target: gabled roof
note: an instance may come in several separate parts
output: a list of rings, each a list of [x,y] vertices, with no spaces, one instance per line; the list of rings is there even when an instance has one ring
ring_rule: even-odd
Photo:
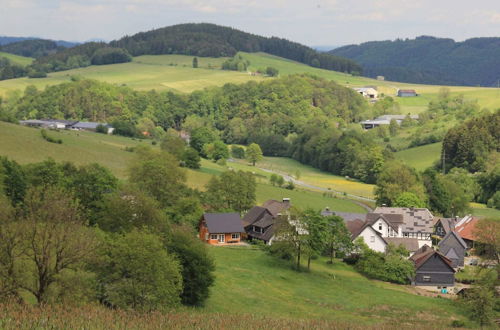
[[[202,216],[206,223],[209,233],[240,233],[244,232],[242,221],[238,213],[206,213]]]
[[[380,213],[385,215],[390,214],[399,214],[403,216],[403,223],[402,227],[403,232],[420,232],[433,233],[433,228],[434,218],[431,212],[426,208],[418,208],[396,207],[377,207],[372,213]]]
[[[418,244],[418,240],[417,238],[413,238],[387,237],[382,238],[385,240],[387,244],[393,244],[396,246],[402,245],[410,252],[414,252],[418,250],[419,249]]]
[[[264,216],[260,219],[252,224],[254,226],[265,228],[274,224],[274,218],[267,212],[265,212]]]
[[[366,219],[366,214],[358,213],[354,213],[344,212],[334,211],[333,213],[335,214],[332,214],[340,217],[343,218],[346,223],[352,220],[359,220],[359,219],[363,221]]]
[[[469,218],[461,221],[456,225],[455,230],[463,239],[474,241],[476,240],[476,238],[474,234],[475,227],[479,220],[478,218],[471,217]]]
[[[455,250],[454,248],[451,248],[446,254],[445,256],[450,259],[459,259],[458,255]]]
[[[353,239],[359,235],[364,228],[365,224],[366,224],[363,220],[359,219],[355,219],[355,220],[346,221],[346,226],[349,231],[350,231],[351,235],[351,239]]]
[[[417,270],[423,265],[433,256],[436,255],[443,260],[444,264],[445,263],[454,273],[455,271],[452,266],[452,261],[440,253],[436,251],[427,245],[424,245],[418,250],[409,259],[413,261],[415,265],[416,270]]]
[[[372,225],[377,221],[380,219],[384,220],[393,230],[397,232],[398,230],[398,225],[404,224],[403,223],[403,216],[400,214],[386,214],[372,213],[368,213],[366,217],[367,222],[368,222]]]
[[[437,226],[440,223],[445,232],[447,234],[453,230],[454,230],[457,220],[456,218],[436,218],[435,221],[435,225],[433,226]]]
[[[266,208],[258,206],[254,206],[247,212],[243,218],[243,223],[245,227],[252,224],[257,221],[261,219],[266,213],[270,215],[270,213]]]
[[[267,209],[271,214],[274,218],[275,217],[280,213],[286,210],[290,207],[290,203],[281,202],[274,200],[267,200],[263,205],[263,207]]]
[[[446,245],[446,242],[450,239],[454,238],[459,242],[462,247],[466,249],[467,248],[467,244],[465,242],[460,236],[460,235],[456,233],[458,232],[452,231],[448,233],[438,244],[439,247]]]

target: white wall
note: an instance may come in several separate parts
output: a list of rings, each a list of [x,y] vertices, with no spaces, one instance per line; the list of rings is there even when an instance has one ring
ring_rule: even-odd
[[[368,246],[371,249],[378,252],[385,252],[386,244],[384,240],[377,234],[373,228],[368,226],[358,235],[358,237],[362,237],[364,241]]]

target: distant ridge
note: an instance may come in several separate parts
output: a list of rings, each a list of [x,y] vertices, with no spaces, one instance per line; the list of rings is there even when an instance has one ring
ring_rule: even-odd
[[[62,40],[55,40],[45,39],[34,37],[16,37],[4,36],[0,36],[0,46],[19,42],[29,40],[49,40],[55,42],[57,46],[61,46],[66,48],[73,47],[81,43],[77,42],[74,42]]]
[[[466,85],[473,86],[496,87],[500,78],[500,38],[473,38],[459,43],[451,39],[421,36],[414,39],[399,39],[392,41],[376,41],[363,43],[359,45],[350,45],[331,50],[329,54],[350,58],[363,66],[363,74],[368,77],[385,76],[386,80],[405,82],[429,84]]]

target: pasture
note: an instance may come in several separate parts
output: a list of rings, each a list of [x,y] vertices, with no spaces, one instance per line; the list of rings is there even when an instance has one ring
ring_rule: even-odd
[[[93,66],[65,71],[49,73],[47,78],[20,78],[0,81],[0,96],[8,95],[9,91],[23,90],[30,84],[42,89],[46,86],[69,81],[74,76],[108,82],[117,85],[125,85],[137,90],[170,90],[175,92],[188,93],[193,91],[215,86],[221,86],[227,83],[243,83],[249,81],[260,81],[264,79],[274,79],[251,75],[249,72],[241,72],[220,70],[220,66],[226,58],[208,58],[198,57],[199,69],[192,68],[192,56],[178,55],[146,55],[133,58],[133,62],[118,64]],[[305,73],[332,80],[346,87],[376,86],[381,94],[394,96],[399,88],[414,89],[419,93],[419,97],[397,98],[397,102],[401,105],[401,112],[414,114],[422,112],[426,109],[428,102],[436,98],[442,86],[411,84],[377,80],[338,72],[314,68],[307,65],[264,53],[250,53],[240,52],[239,54],[250,61],[249,71],[254,71],[271,66],[277,68],[282,75]],[[452,94],[462,94],[468,99],[477,99],[482,107],[493,109],[500,108],[500,89],[475,87],[448,86]],[[25,65],[30,64],[33,59],[16,57],[18,61],[24,61]]]
[[[395,153],[395,157],[401,160],[410,166],[418,170],[419,171],[423,171],[427,168],[432,166],[435,162],[440,160],[442,142],[435,143],[403,150]]]
[[[0,51],[0,57],[2,57],[6,58],[14,64],[19,64],[17,65],[25,66],[30,65],[33,61],[34,59],[29,57],[25,57]]]

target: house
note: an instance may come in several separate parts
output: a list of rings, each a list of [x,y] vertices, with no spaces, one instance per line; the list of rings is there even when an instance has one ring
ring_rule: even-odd
[[[398,125],[402,125],[400,124],[407,118],[413,119],[414,120],[418,120],[420,116],[416,115],[382,115],[372,120],[368,120],[362,121],[360,123],[363,129],[371,129],[379,126],[386,125],[390,125],[391,121],[395,120]]]
[[[369,87],[365,87],[361,88],[355,88],[353,89],[364,97],[371,100],[377,100],[378,98],[378,93],[376,89]]]
[[[468,215],[459,221],[455,226],[455,230],[458,235],[463,239],[469,249],[474,247],[474,244],[477,239],[474,233],[476,226],[480,219]]]
[[[402,228],[403,216],[396,214],[384,214],[368,213],[365,221],[359,219],[355,220],[347,221],[346,225],[351,234],[351,238],[353,241],[361,237],[367,246],[375,251],[381,252],[385,252],[388,245],[392,244],[397,246],[402,245],[412,254],[419,249],[419,243],[417,238],[402,237]]]
[[[414,262],[415,268],[415,276],[412,281],[412,285],[425,286],[434,289],[445,289],[448,287],[454,286],[455,280],[454,276],[455,272],[452,266],[452,262],[442,254],[436,251],[427,245],[424,245],[410,257],[410,260]]]
[[[36,127],[39,128],[60,129],[65,129],[66,127],[65,123],[63,121],[53,120],[23,120],[19,122],[19,123],[24,126]]]
[[[455,229],[455,225],[460,220],[456,218],[437,218],[435,219],[434,230],[434,234],[442,238],[444,237]]]
[[[414,97],[418,96],[418,95],[415,90],[411,89],[398,89],[397,96],[400,97]]]
[[[441,253],[450,260],[451,260],[453,268],[464,267],[464,260],[465,252],[467,248],[467,244],[464,241],[455,231],[451,231],[439,242],[438,246]]]
[[[199,224],[199,236],[202,241],[212,245],[222,245],[237,244],[241,242],[242,237],[245,233],[242,221],[238,213],[205,213],[201,218]]]
[[[396,236],[398,237],[417,238],[419,242],[419,247],[426,245],[432,246],[431,236],[434,230],[434,217],[430,211],[426,208],[388,207],[378,207],[372,212],[375,213],[382,214],[389,220],[388,215],[398,215],[402,216],[401,231],[401,236]]]
[[[90,122],[82,122],[80,121],[68,127],[70,129],[75,130],[96,131],[98,126],[104,126],[107,130],[107,134],[112,134],[114,130],[114,128],[110,125],[106,123]]]
[[[263,241],[266,244],[271,244],[274,237],[275,230],[274,226],[279,215],[285,213],[290,207],[290,198],[284,198],[282,202],[274,200],[268,200],[261,206],[255,206],[247,212],[243,218],[243,226],[249,240],[256,239]]]

